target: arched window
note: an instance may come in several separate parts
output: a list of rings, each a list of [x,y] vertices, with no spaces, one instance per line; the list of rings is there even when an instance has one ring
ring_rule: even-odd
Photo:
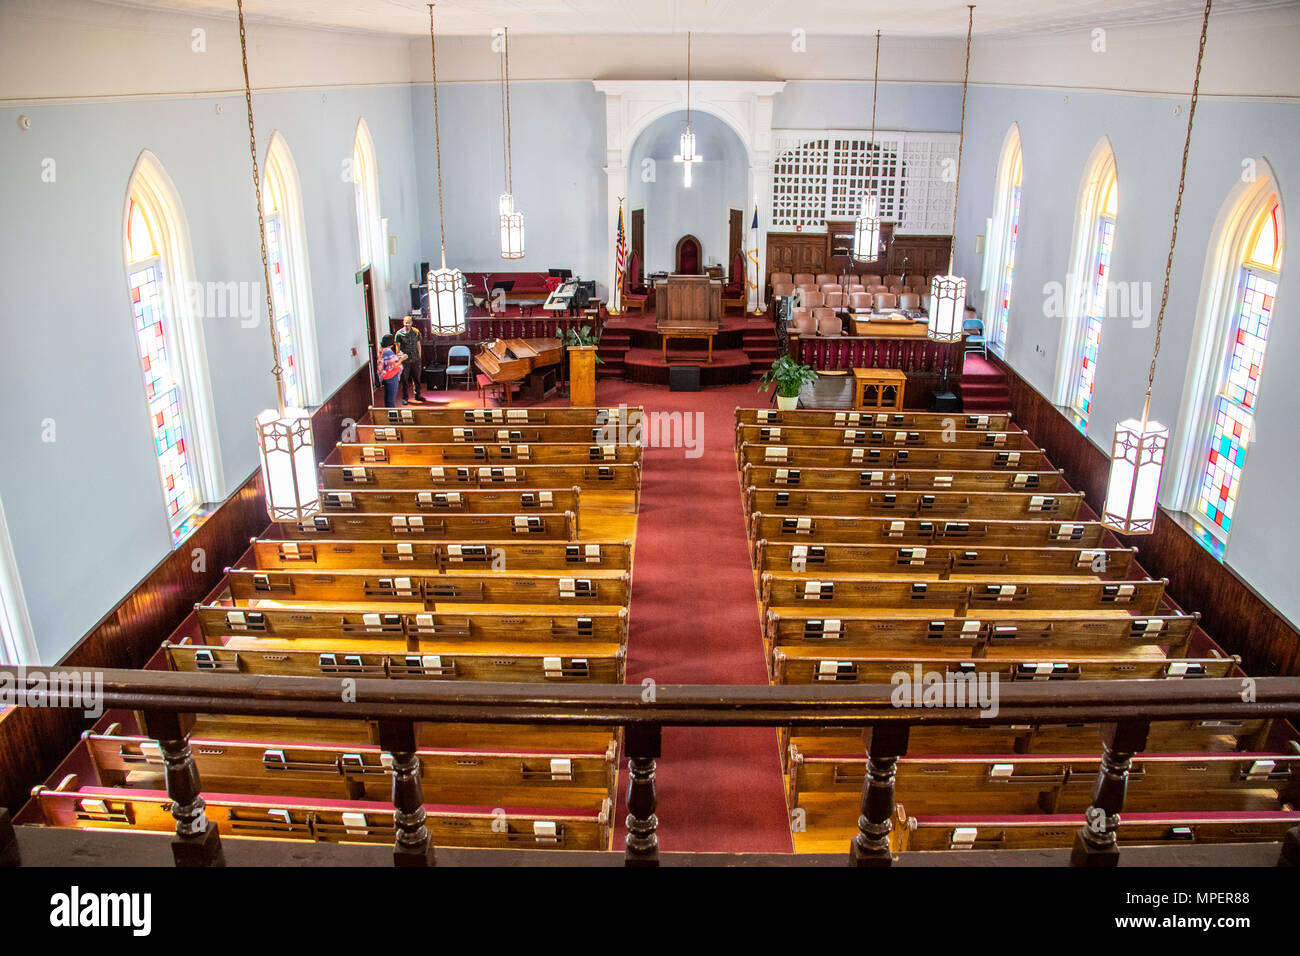
[[[130,181],[124,217],[123,247],[130,303],[153,439],[169,521],[175,533],[202,503],[220,498],[217,437],[199,312],[205,299],[193,275],[192,255],[184,212],[174,186],[156,158],[147,150],[141,154]]]
[[[1221,214],[1208,259],[1195,338],[1200,354],[1194,352],[1184,391],[1185,403],[1179,455],[1186,462],[1174,492],[1175,506],[1188,513],[1219,542],[1228,538],[1252,434],[1266,345],[1282,263],[1284,230],[1276,184],[1270,173],[1237,187]]]
[[[263,205],[273,303],[287,405],[302,407],[319,402],[319,375],[315,359],[316,351],[310,287],[310,275],[302,210],[301,190],[295,164],[282,135],[275,131],[270,140],[263,183]]]
[[[18,570],[17,563],[12,547],[2,502],[0,504],[0,665],[19,666],[33,666],[39,663],[39,656]]]
[[[1058,371],[1058,404],[1067,406],[1085,432],[1091,410],[1102,329],[1109,299],[1111,262],[1117,213],[1117,182],[1115,160],[1108,142],[1103,139],[1090,158],[1081,187],[1068,285],[1066,322]]]
[[[990,247],[993,253],[987,264],[991,282],[986,284],[988,289],[984,312],[986,319],[986,341],[999,354],[1005,354],[1019,225],[1023,160],[1018,126],[1014,123],[1007,135],[1000,160]]]
[[[374,143],[365,120],[361,119],[358,123],[354,141],[353,174],[359,249],[359,262],[362,267],[369,265],[374,269],[374,283],[377,288],[387,288],[387,255],[381,222],[375,151]]]

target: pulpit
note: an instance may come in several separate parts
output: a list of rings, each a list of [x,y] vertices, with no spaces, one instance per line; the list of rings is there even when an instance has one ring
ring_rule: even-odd
[[[667,351],[669,340],[676,338],[699,338],[708,340],[708,360],[711,364],[713,336],[720,330],[722,309],[722,281],[701,275],[671,275],[655,283],[656,301],[656,328],[662,338],[664,362],[668,360]]]

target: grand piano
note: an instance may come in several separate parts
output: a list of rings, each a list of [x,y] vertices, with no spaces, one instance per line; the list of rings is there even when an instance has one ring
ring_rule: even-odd
[[[548,396],[556,387],[558,369],[564,354],[563,344],[559,338],[535,338],[531,339],[498,339],[483,344],[473,358],[478,371],[494,383],[505,385],[505,398],[509,405],[514,382],[524,383],[519,391],[521,399],[539,401]]]

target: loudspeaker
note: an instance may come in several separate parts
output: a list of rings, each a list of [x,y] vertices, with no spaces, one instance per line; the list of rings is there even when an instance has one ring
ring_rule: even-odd
[[[670,391],[686,391],[695,392],[700,391],[700,367],[691,365],[674,365],[669,368],[669,385]]]

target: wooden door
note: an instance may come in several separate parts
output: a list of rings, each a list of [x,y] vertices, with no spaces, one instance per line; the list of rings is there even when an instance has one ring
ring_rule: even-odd
[[[644,285],[645,263],[644,244],[645,222],[645,212],[644,208],[630,210],[630,231],[629,244],[630,252],[637,254],[638,270],[640,274],[631,277],[634,285]]]
[[[743,210],[731,209],[729,213],[729,236],[728,255],[725,265],[725,274],[730,281],[736,281],[737,277],[731,275],[731,269],[737,252],[744,253],[743,242],[744,231],[743,224]]]
[[[373,270],[372,266],[367,266],[356,274],[356,280],[358,284],[362,285],[369,357],[372,381],[375,388],[380,386],[377,367],[379,354],[378,349],[376,309],[374,299]]]

